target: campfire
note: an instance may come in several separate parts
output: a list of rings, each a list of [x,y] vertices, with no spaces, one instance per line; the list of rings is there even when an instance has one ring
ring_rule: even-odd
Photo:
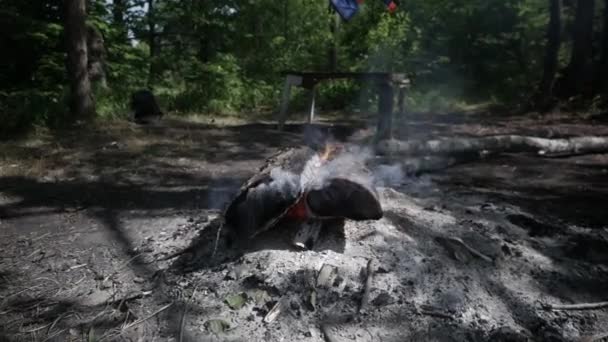
[[[246,182],[224,213],[224,218],[226,225],[238,240],[245,241],[253,238],[260,233],[273,229],[280,229],[290,226],[298,226],[292,240],[294,245],[303,248],[311,248],[322,230],[326,227],[328,222],[338,220],[378,220],[384,215],[371,180],[371,176],[355,152],[345,150],[345,146],[328,143],[322,151],[315,151],[307,147],[289,149],[271,157],[259,171]]]

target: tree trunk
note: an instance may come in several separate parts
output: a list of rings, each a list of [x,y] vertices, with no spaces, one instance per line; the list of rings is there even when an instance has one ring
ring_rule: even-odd
[[[107,81],[105,67],[106,69],[106,56],[105,43],[102,34],[98,29],[91,25],[87,27],[88,68],[90,81],[104,88],[107,88]]]
[[[156,75],[156,64],[157,50],[155,24],[155,7],[154,0],[147,0],[148,10],[147,14],[148,34],[149,56],[149,64],[148,87],[151,88],[154,83]]]
[[[126,21],[125,15],[126,16],[127,5],[128,0],[113,0],[112,13],[113,20],[114,24],[118,29],[119,33],[119,41],[125,43],[128,39],[128,35]]]
[[[379,142],[376,148],[378,153],[384,155],[397,154],[410,156],[417,155],[438,155],[460,156],[494,153],[535,152],[541,155],[554,157],[558,156],[591,153],[602,153],[608,151],[608,137],[599,136],[588,136],[559,139],[553,139],[514,135],[499,135],[479,138],[458,138],[422,141],[409,141],[387,140]]]
[[[608,91],[608,28],[608,0],[604,0],[604,5],[603,20],[601,48],[598,69],[596,73],[597,81],[596,92],[599,93]]]
[[[82,119],[91,119],[95,113],[95,108],[88,71],[87,31],[85,23],[86,13],[85,4],[85,0],[65,0],[65,27],[67,42],[67,71],[70,82],[70,109],[73,120]]]
[[[566,71],[566,90],[565,95],[569,96],[576,95],[583,93],[586,85],[591,78],[592,74],[592,49],[593,27],[594,5],[595,0],[578,0],[577,4],[577,8],[574,26],[574,32],[573,43],[570,61]]]
[[[544,108],[553,97],[553,89],[555,80],[555,76],[558,68],[558,55],[561,43],[561,30],[562,26],[561,21],[561,0],[549,0],[550,6],[550,18],[547,33],[547,42],[544,59],[544,65],[543,74],[539,88],[539,97],[537,104]]]
[[[333,72],[337,71],[338,37],[338,31],[340,20],[339,14],[337,12],[335,13],[332,12],[332,19],[330,25],[330,30],[331,34],[330,43],[328,50],[328,67],[329,71]]]

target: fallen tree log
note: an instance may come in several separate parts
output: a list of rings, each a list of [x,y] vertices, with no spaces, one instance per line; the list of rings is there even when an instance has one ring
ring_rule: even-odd
[[[500,135],[478,138],[457,138],[416,141],[382,140],[376,146],[376,152],[381,155],[408,155],[412,156],[427,155],[465,155],[489,153],[533,152],[545,156],[557,156],[581,154],[608,152],[608,137],[598,136],[586,136],[569,138],[553,139],[527,136],[511,135]]]

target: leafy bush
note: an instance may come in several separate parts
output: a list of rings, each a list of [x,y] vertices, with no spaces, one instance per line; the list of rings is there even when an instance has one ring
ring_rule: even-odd
[[[57,119],[64,113],[67,104],[64,97],[60,91],[42,91],[34,89],[28,90],[8,92],[0,92],[0,123],[0,138],[10,137],[24,132],[36,125],[49,125],[56,124]]]

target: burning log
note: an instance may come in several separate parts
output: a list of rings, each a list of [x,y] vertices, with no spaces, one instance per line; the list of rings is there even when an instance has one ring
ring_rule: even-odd
[[[361,220],[378,220],[384,215],[376,192],[372,185],[372,178],[362,161],[357,159],[355,154],[342,151],[340,146],[328,146],[320,153],[308,147],[287,149],[268,159],[265,165],[243,185],[233,201],[229,204],[224,213],[224,222],[235,239],[240,242],[244,242],[267,230],[277,226],[299,225],[301,229],[296,232],[293,243],[301,247],[310,247],[319,235],[320,231],[327,223],[342,219]]]

